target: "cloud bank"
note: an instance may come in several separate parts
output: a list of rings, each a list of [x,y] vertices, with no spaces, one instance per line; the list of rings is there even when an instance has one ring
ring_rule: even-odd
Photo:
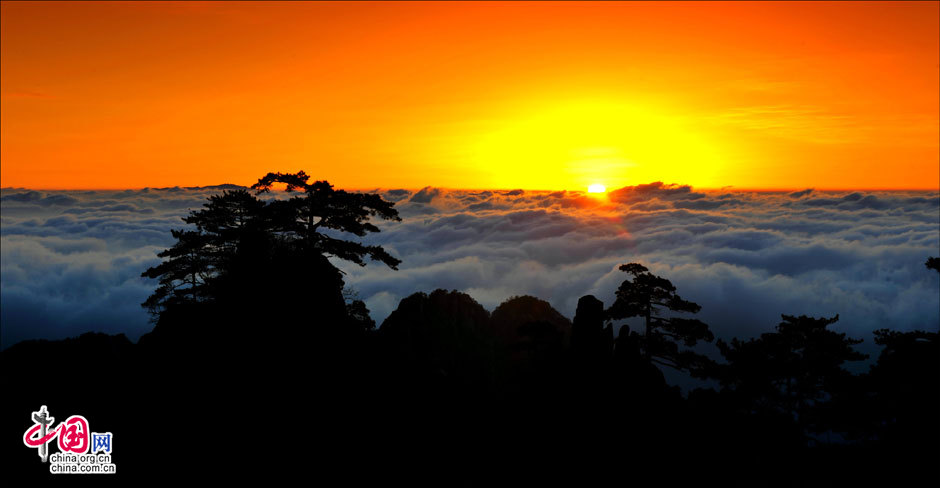
[[[827,316],[841,314],[835,328],[872,344],[870,331],[882,327],[937,330],[940,319],[940,275],[923,267],[927,256],[940,254],[940,195],[936,192],[777,192],[697,191],[690,187],[657,183],[619,189],[599,198],[579,192],[492,191],[375,189],[398,208],[404,221],[379,223],[382,233],[367,237],[366,243],[382,245],[404,262],[396,272],[374,262],[365,267],[336,261],[379,324],[410,293],[442,288],[466,291],[490,310],[510,296],[528,294],[545,299],[566,316],[573,316],[578,298],[591,293],[610,305],[615,289],[627,276],[616,269],[619,264],[636,261],[674,282],[681,296],[704,306],[698,317],[710,324],[718,337],[749,337],[770,330],[780,321],[780,314]],[[150,329],[146,312],[139,305],[156,285],[139,274],[157,262],[156,253],[172,244],[169,229],[184,227],[181,218],[223,187],[105,192],[42,192],[6,188],[0,194],[2,347],[30,337],[62,338],[90,330],[123,332],[133,339]]]

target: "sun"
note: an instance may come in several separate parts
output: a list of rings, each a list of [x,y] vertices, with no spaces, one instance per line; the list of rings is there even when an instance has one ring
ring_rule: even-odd
[[[588,187],[588,193],[604,193],[606,192],[606,188],[604,185],[600,184],[593,184]]]
[[[571,98],[540,104],[535,100],[493,117],[491,122],[482,122],[466,159],[477,171],[488,174],[490,186],[501,188],[525,188],[548,190],[592,187],[599,184],[624,186],[657,181],[681,182],[701,187],[717,186],[723,164],[716,144],[703,133],[692,129],[679,109],[661,107],[657,104],[611,97]]]

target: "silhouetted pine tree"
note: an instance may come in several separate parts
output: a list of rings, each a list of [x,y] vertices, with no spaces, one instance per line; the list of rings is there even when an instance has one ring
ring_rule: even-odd
[[[143,305],[157,315],[173,304],[216,300],[234,294],[242,301],[257,291],[259,306],[268,304],[259,299],[277,286],[290,283],[289,296],[303,297],[307,287],[308,295],[322,296],[325,291],[332,297],[330,303],[341,297],[342,281],[338,270],[325,259],[331,256],[364,265],[366,256],[396,269],[400,261],[381,248],[326,235],[322,232],[328,229],[360,236],[380,230],[368,220],[374,217],[390,220],[400,220],[393,203],[384,201],[379,195],[351,193],[335,189],[326,181],[307,183],[309,177],[302,171],[295,174],[269,173],[252,186],[259,194],[267,192],[277,183],[285,183],[288,192],[302,191],[303,195],[284,200],[263,201],[246,190],[227,191],[210,197],[202,209],[192,212],[182,220],[194,226],[196,230],[173,230],[173,236],[179,241],[172,247],[157,255],[168,260],[145,271],[141,276],[160,279],[160,286]],[[348,312],[339,314],[351,316],[366,329],[371,327],[364,304],[352,303]],[[306,272],[308,287],[291,275]],[[259,289],[265,281],[269,284],[263,289]]]
[[[641,337],[637,337],[642,354],[650,362],[689,372],[695,375],[704,375],[710,363],[707,357],[687,349],[680,349],[680,344],[690,348],[702,340],[711,342],[714,338],[707,325],[699,320],[664,315],[670,312],[697,313],[701,308],[698,304],[684,300],[676,293],[676,289],[669,280],[649,273],[646,267],[638,263],[622,264],[619,269],[634,277],[623,282],[616,292],[616,300],[607,311],[608,317],[615,320],[642,316],[645,320],[645,334]]]
[[[371,232],[379,232],[378,228],[369,221],[372,217],[397,221],[401,220],[392,202],[385,201],[378,194],[348,193],[342,190],[335,190],[327,181],[317,181],[311,184],[307,183],[309,176],[302,171],[295,174],[269,173],[251,187],[260,193],[268,192],[275,183],[285,183],[287,192],[302,191],[303,195],[284,200],[276,200],[268,204],[274,231],[288,239],[294,239],[303,246],[306,251],[313,251],[329,256],[333,256],[365,266],[364,256],[382,262],[394,270],[401,261],[390,255],[381,246],[367,246],[362,243],[339,239],[324,234],[322,230],[329,229],[348,233],[361,237]]]
[[[183,303],[195,303],[207,298],[206,287],[214,273],[213,258],[207,250],[208,240],[206,235],[199,231],[171,230],[172,236],[178,240],[172,247],[157,254],[158,257],[168,259],[162,263],[143,272],[142,277],[155,278],[159,279],[159,286],[155,291],[142,305],[154,314],[158,314],[168,306]]]
[[[841,367],[845,362],[863,360],[868,356],[855,351],[852,346],[863,341],[826,328],[838,320],[838,316],[827,318],[798,317],[782,315],[783,320],[772,333],[764,333],[759,338],[742,341],[735,338],[729,343],[719,340],[716,344],[728,363],[717,367],[718,376],[725,388],[734,394],[741,408],[748,412],[782,417],[801,426],[804,431],[823,432],[831,428],[825,417],[825,405],[831,398],[833,393],[844,390],[852,375]]]

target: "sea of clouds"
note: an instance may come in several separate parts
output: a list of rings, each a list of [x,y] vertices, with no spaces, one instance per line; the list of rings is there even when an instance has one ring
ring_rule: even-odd
[[[465,291],[490,310],[511,296],[529,294],[546,300],[570,318],[580,297],[591,293],[610,305],[617,287],[628,276],[616,269],[621,263],[640,262],[674,283],[682,297],[703,305],[699,316],[720,337],[751,337],[773,329],[781,315],[841,316],[834,328],[872,344],[870,331],[880,328],[937,330],[940,325],[940,275],[924,266],[927,257],[940,255],[940,195],[936,192],[785,192],[697,191],[687,186],[654,183],[615,190],[599,198],[579,192],[474,191],[427,188],[419,190],[372,190],[395,202],[403,222],[380,222],[381,233],[366,237],[366,243],[381,245],[403,261],[397,272],[375,262],[363,267],[337,261],[349,286],[364,300],[379,324],[403,298],[415,292],[444,288]],[[0,190],[0,336],[3,348],[24,339],[69,337],[91,330],[127,334],[133,341],[152,327],[141,303],[155,287],[155,281],[139,277],[142,271],[160,262],[155,254],[173,244],[170,229],[185,227],[181,218],[223,187],[149,189],[121,191],[62,191]]]

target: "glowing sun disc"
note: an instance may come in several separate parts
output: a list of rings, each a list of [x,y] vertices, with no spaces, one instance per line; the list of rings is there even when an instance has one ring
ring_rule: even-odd
[[[604,193],[606,192],[606,188],[604,185],[598,184],[593,184],[588,187],[588,192],[591,193]]]

